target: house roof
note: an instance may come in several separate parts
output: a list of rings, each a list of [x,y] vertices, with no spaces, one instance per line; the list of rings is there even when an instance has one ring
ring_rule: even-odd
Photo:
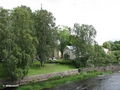
[[[67,46],[68,49],[73,50],[73,46]]]

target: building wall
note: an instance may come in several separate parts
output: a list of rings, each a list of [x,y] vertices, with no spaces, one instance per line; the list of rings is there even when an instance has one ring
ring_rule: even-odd
[[[64,52],[64,54],[67,53],[70,57],[71,61],[73,59],[75,59],[75,55],[73,51],[74,50],[71,50],[67,48],[66,48]]]
[[[54,57],[57,58],[61,58],[61,52],[58,50],[54,50]]]

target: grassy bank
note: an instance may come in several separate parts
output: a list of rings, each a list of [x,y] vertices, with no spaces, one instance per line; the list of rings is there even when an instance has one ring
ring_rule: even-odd
[[[41,74],[45,74],[55,72],[60,72],[69,70],[73,69],[77,69],[72,65],[59,64],[53,63],[55,64],[49,63],[45,64],[44,67],[40,67],[40,63],[41,62],[38,61],[34,62],[34,63],[29,69],[27,76],[29,76]],[[0,65],[0,79],[6,78],[6,76],[3,69],[2,64],[1,62]]]
[[[34,83],[35,82],[31,82],[30,84],[23,86],[20,87],[16,90],[41,90],[45,88],[49,88],[54,87],[59,85],[64,84],[68,82],[72,82],[71,81],[73,82],[86,79],[89,78],[95,77],[95,76],[104,74],[109,73],[109,74],[113,72],[109,71],[105,72],[92,71],[88,71],[90,72],[82,72],[82,73],[78,75],[71,76],[61,77],[63,78],[59,77],[56,77],[52,78],[47,81]]]
[[[73,69],[77,69],[72,65],[58,64],[45,64],[44,67],[40,67],[40,62],[34,62],[33,67],[32,65],[29,69],[28,76],[30,76],[40,74],[45,74],[55,72],[60,72],[69,70]]]

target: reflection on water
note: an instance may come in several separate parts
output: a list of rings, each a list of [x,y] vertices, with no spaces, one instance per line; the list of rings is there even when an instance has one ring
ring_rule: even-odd
[[[120,90],[120,73],[116,73],[112,74],[103,76],[99,76],[95,78],[84,80],[86,81],[80,82],[81,81],[77,82],[69,82],[63,85],[50,89],[51,90]]]

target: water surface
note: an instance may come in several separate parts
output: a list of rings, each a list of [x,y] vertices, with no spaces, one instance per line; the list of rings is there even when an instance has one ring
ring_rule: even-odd
[[[95,78],[85,80],[81,82],[82,81],[74,82],[69,82],[63,85],[61,85],[57,87],[50,89],[51,90],[120,90],[120,73],[113,73],[113,74],[101,76],[99,76]]]

